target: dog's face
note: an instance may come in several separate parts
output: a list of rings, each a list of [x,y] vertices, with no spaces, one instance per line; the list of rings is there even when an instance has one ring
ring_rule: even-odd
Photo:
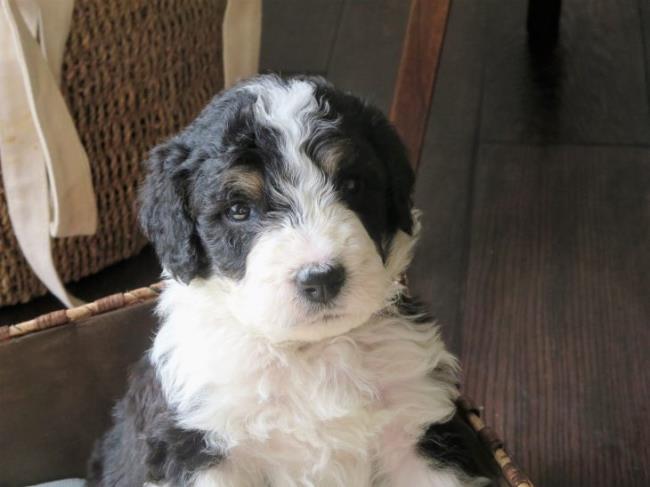
[[[141,195],[141,220],[146,233],[154,245],[165,270],[176,279],[197,288],[203,297],[212,295],[244,326],[275,341],[293,340],[308,341],[341,334],[361,324],[391,301],[399,288],[396,281],[408,262],[414,225],[411,209],[412,173],[402,144],[383,114],[350,95],[341,93],[321,79],[281,79],[274,76],[262,76],[241,84],[217,96],[194,123],[177,136],[154,150],[148,164],[148,173]]]

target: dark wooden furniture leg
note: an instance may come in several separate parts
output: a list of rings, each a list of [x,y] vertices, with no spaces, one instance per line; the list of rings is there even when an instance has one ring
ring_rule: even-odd
[[[537,52],[550,52],[556,45],[558,39],[562,0],[529,0],[528,6],[527,25],[529,45],[532,51]]]
[[[406,145],[409,152],[414,169],[417,169],[429,115],[436,75],[442,47],[451,0],[412,0],[409,17],[392,105],[390,111],[390,118]]]

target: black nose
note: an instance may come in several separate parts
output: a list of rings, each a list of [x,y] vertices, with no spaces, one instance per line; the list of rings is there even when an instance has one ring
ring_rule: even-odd
[[[340,264],[330,264],[328,265],[310,265],[301,269],[296,276],[296,282],[299,289],[305,298],[312,302],[322,304],[328,303],[336,297],[340,291],[345,281],[345,268]]]

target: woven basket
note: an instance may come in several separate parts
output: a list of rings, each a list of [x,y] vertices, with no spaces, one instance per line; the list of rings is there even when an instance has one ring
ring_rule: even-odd
[[[64,282],[74,281],[139,252],[145,243],[138,229],[134,204],[141,173],[141,163],[149,149],[190,122],[215,93],[223,87],[223,63],[221,35],[226,0],[76,0],[70,32],[65,51],[62,75],[62,90],[89,158],[99,217],[97,233],[92,236],[54,239],[53,248],[55,263]],[[10,223],[3,187],[0,182],[0,306],[25,302],[47,290],[30,269],[19,248]]]
[[[0,438],[13,438],[10,442],[0,443],[0,470],[6,478],[0,478],[0,486],[21,485],[72,476],[85,476],[84,466],[94,440],[107,428],[110,421],[109,413],[114,401],[122,395],[125,388],[126,370],[129,364],[136,361],[149,345],[155,322],[152,310],[163,284],[156,284],[148,287],[109,296],[80,307],[53,312],[25,322],[0,328],[0,391],[8,391],[0,403],[3,413],[0,417]],[[514,463],[506,452],[503,442],[494,431],[483,423],[478,408],[462,396],[457,405],[464,418],[501,468],[500,486],[509,487],[533,487],[533,483]]]

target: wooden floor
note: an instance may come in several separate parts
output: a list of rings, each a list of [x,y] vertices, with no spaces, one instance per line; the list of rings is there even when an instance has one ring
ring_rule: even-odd
[[[428,302],[440,320],[449,346],[462,357],[465,391],[484,407],[486,420],[507,440],[511,453],[540,487],[612,486],[643,487],[650,485],[650,202],[650,3],[646,0],[565,0],[559,46],[553,57],[533,60],[526,47],[524,0],[453,0],[414,200],[423,211],[424,232],[410,279],[413,290]],[[341,87],[359,93],[387,110],[390,104],[409,6],[407,0],[265,0],[262,69],[323,74]],[[155,280],[158,269],[150,252],[74,286],[86,299]],[[0,323],[12,322],[57,306],[50,297],[31,305],[0,310]]]
[[[412,286],[430,302],[446,328],[445,335],[463,362],[465,391],[485,407],[485,420],[504,436],[514,456],[539,486],[557,487],[626,485],[640,487],[650,485],[650,374],[650,132],[649,99],[650,5],[647,1],[565,0],[560,43],[554,57],[533,60],[528,51],[525,30],[525,2],[514,0],[453,0],[415,200],[426,213],[424,238],[411,277]]]

